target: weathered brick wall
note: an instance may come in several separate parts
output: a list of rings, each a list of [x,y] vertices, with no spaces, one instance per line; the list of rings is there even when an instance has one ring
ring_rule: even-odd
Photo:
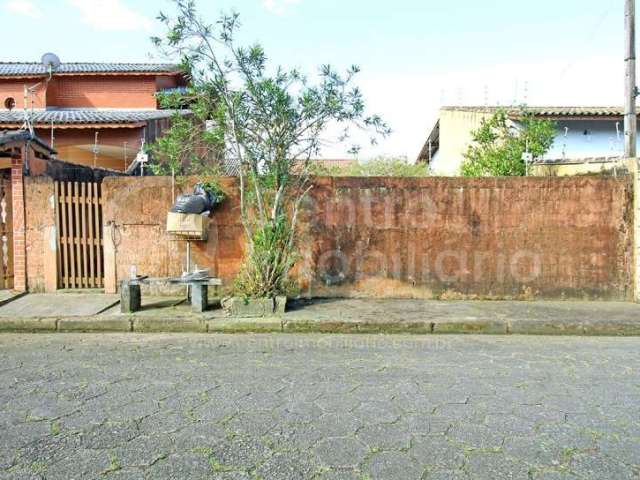
[[[565,178],[464,179],[432,178],[422,180],[336,179],[316,193],[320,218],[311,224],[314,241],[311,256],[315,292],[380,294],[384,295],[489,298],[595,298],[628,299],[631,291],[631,187],[628,179],[582,178]]]
[[[54,190],[54,184],[51,179],[43,177],[24,177],[25,206],[25,234],[26,256],[26,279],[28,290],[32,292],[41,292],[54,289],[56,274],[56,244]],[[47,288],[48,281],[51,288]]]
[[[633,223],[631,178],[572,177],[562,178],[466,179],[458,178],[399,179],[383,178],[319,178],[305,207],[301,225],[301,258],[296,273],[305,292],[312,295],[438,298],[577,298],[631,300],[633,289],[632,231]],[[171,241],[165,231],[166,213],[173,201],[170,178],[149,177],[145,178],[107,178],[103,185],[107,267],[112,266],[106,282],[108,286],[128,275],[131,264],[142,274],[163,276],[180,274],[184,260],[184,244]],[[230,197],[213,218],[208,242],[193,244],[193,262],[211,269],[229,285],[239,268],[243,253],[243,231],[239,221],[238,197],[233,179],[224,179]],[[109,247],[112,238],[116,248]]]
[[[171,179],[166,177],[119,177],[118,181],[108,178],[103,181],[103,216],[105,243],[105,285],[113,291],[117,282],[129,275],[131,265],[135,265],[140,274],[165,277],[179,275],[183,270],[186,256],[184,243],[174,241],[166,233],[166,218],[168,210],[173,204]],[[217,212],[211,223],[208,242],[192,242],[192,261],[199,266],[210,268],[229,283],[235,275],[243,255],[242,229],[239,223],[238,197],[233,179],[224,179],[225,188],[228,192],[229,198]],[[175,194],[191,191],[194,181],[181,185],[176,185]]]

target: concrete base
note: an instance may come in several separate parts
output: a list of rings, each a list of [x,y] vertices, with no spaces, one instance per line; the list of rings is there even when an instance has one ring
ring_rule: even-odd
[[[223,299],[222,305],[227,315],[240,318],[263,318],[275,316],[284,315],[287,298],[283,296],[273,298],[267,298],[247,299],[240,297],[231,297]]]
[[[194,284],[190,286],[191,295],[191,299],[192,311],[195,313],[202,313],[206,311],[208,307],[208,286],[200,284]]]
[[[133,313],[139,311],[141,307],[141,289],[140,285],[132,285],[124,282],[121,286],[121,299],[120,297],[121,311],[123,313]]]

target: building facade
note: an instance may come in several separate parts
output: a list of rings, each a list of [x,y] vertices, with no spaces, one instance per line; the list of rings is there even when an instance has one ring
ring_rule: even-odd
[[[564,174],[585,173],[585,165],[597,165],[598,169],[614,164],[624,156],[624,122],[622,108],[612,107],[527,107],[526,111],[542,119],[549,119],[556,123],[557,131],[553,146],[543,159],[537,159],[536,165],[560,167]],[[435,175],[459,176],[465,153],[473,141],[472,133],[480,127],[483,121],[489,119],[501,107],[443,107],[440,112],[439,120],[430,133],[417,161],[427,162]],[[513,128],[518,128],[523,115],[523,109],[505,108]],[[594,171],[591,167],[586,171]]]
[[[49,146],[57,151],[58,158],[73,163],[124,171],[128,168],[144,144],[152,143],[169,124],[173,111],[160,109],[158,95],[162,92],[187,85],[186,75],[177,66],[168,64],[64,63],[53,72],[49,72],[39,63],[0,63],[0,130],[17,130],[30,123],[38,137],[48,142]]]

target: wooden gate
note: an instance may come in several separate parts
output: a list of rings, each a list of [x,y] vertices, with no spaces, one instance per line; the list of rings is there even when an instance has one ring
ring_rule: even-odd
[[[61,288],[70,289],[101,288],[104,284],[103,262],[104,254],[102,235],[102,211],[101,186],[97,183],[73,182],[55,182],[55,191],[57,200],[56,207],[58,242],[58,283]]]
[[[11,178],[10,172],[0,174],[0,289],[12,289],[14,285],[13,264],[13,239],[12,216],[12,201]]]

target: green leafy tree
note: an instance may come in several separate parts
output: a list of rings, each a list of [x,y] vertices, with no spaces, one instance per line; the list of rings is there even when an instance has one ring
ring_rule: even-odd
[[[194,88],[188,88],[185,93],[173,93],[161,95],[160,102],[163,108],[175,110],[171,120],[171,126],[150,148],[153,160],[151,166],[155,174],[162,175],[172,174],[177,176],[200,175],[217,176],[221,174],[224,149],[224,138],[218,130],[207,128],[207,122],[215,113],[215,108],[210,98],[203,96]],[[189,112],[185,111],[185,106],[189,106]],[[185,65],[185,72],[190,67]]]
[[[429,176],[429,170],[427,165],[423,163],[410,164],[405,157],[387,157],[381,156],[362,163],[358,162],[344,167],[336,166],[326,167],[320,162],[313,163],[311,167],[311,171],[314,175],[325,176],[347,176],[380,177],[424,177]]]
[[[248,47],[238,46],[236,39],[239,23],[238,14],[224,15],[213,23],[207,22],[198,15],[194,0],[175,0],[177,15],[171,17],[161,13],[159,18],[166,28],[166,35],[151,39],[161,52],[172,58],[182,57],[184,66],[191,74],[190,104],[198,120],[205,123],[206,128],[197,130],[193,139],[187,132],[167,136],[165,151],[176,151],[175,159],[184,151],[197,154],[203,135],[207,135],[224,162],[235,162],[239,169],[240,213],[247,239],[248,249],[243,269],[237,281],[238,293],[250,297],[269,297],[286,293],[291,285],[289,274],[297,258],[296,234],[299,208],[311,188],[309,169],[310,158],[318,156],[324,136],[328,130],[339,129],[341,141],[350,138],[350,128],[355,127],[371,132],[371,142],[380,136],[391,132],[379,116],[366,114],[363,96],[353,81],[359,70],[355,65],[342,74],[330,66],[322,66],[313,81],[296,70],[269,66],[266,53],[259,44]]]
[[[532,114],[524,111],[519,126],[511,125],[506,110],[500,109],[489,119],[482,120],[480,128],[472,132],[473,144],[467,149],[461,171],[464,176],[474,177],[487,176],[526,176],[527,167],[523,158],[523,153],[528,152],[533,155],[534,160],[541,158],[547,153],[553,144],[557,125],[553,121],[536,119]]]
[[[173,93],[160,96],[160,101],[163,107],[174,110],[171,120],[171,126],[149,149],[152,156],[151,169],[155,175],[170,175],[178,177],[198,176],[204,188],[221,202],[226,196],[219,182],[219,178],[223,172],[222,164],[223,160],[222,155],[224,151],[224,140],[217,131],[208,129],[206,121],[209,116],[208,109],[203,108],[203,102],[194,101],[197,97],[194,90],[189,90],[183,94]],[[184,111],[185,105],[194,106],[192,110]]]

